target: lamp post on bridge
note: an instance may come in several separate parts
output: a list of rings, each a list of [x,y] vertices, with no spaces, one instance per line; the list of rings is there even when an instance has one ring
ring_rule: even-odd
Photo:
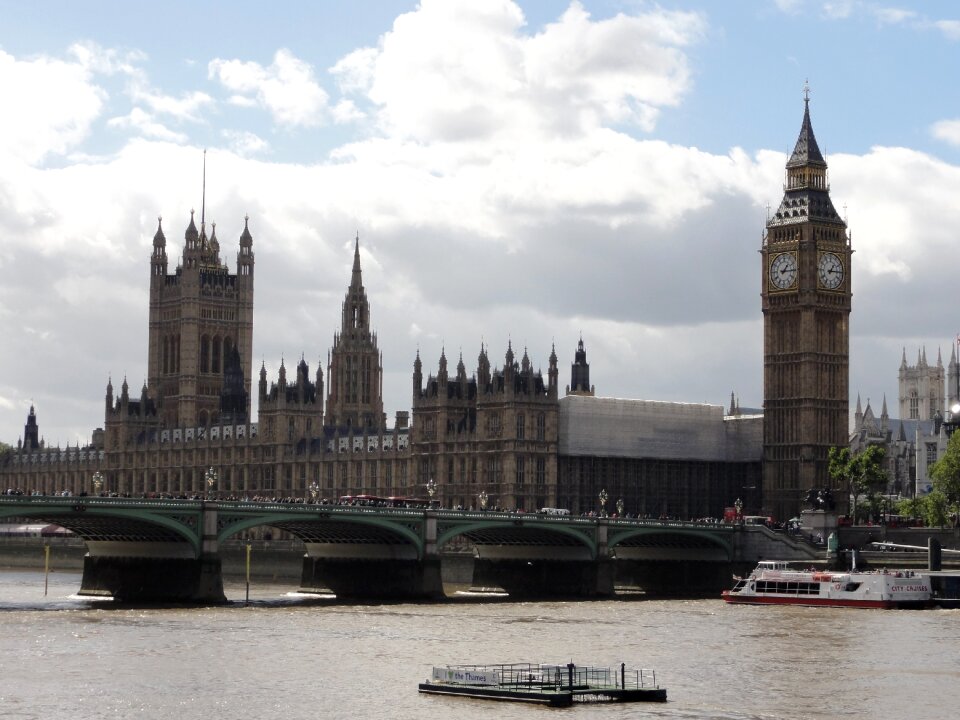
[[[609,496],[605,488],[601,490],[598,496],[600,507],[600,516],[605,517],[606,515],[605,506]]]
[[[97,470],[92,476],[92,482],[94,493],[95,495],[99,496],[102,487],[104,482],[104,477],[102,473]]]
[[[479,504],[482,511],[486,510],[489,497],[486,491],[481,491],[478,496]]]
[[[433,506],[433,498],[435,493],[437,489],[437,484],[431,477],[426,484],[426,488],[430,501],[430,505],[432,509]]]
[[[948,409],[946,417],[943,422],[944,431],[948,438],[952,435],[955,430],[960,426],[960,372],[958,372],[955,390],[955,394],[953,401]],[[960,335],[958,335],[956,341],[957,350],[960,352]],[[948,391],[948,399],[949,397],[949,389]]]
[[[212,498],[215,484],[217,480],[217,472],[211,465],[205,473],[205,479],[208,489],[208,497]]]
[[[617,513],[618,518],[622,518],[624,511],[624,501],[622,497],[617,499],[616,503],[616,507]]]
[[[742,521],[742,514],[743,504],[742,499],[738,497],[735,501],[734,505],[735,513],[735,519],[738,524]]]
[[[307,487],[311,497],[311,500],[316,504],[318,496],[319,495],[320,487],[317,481],[315,480]]]

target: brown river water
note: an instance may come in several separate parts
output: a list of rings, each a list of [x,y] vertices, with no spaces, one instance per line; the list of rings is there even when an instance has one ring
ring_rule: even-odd
[[[0,715],[4,720],[114,718],[192,720],[221,718],[296,719],[357,718],[438,720],[560,718],[719,718],[723,719],[802,718],[940,719],[960,717],[960,610],[895,611],[845,609],[727,606],[720,600],[646,600],[634,598],[595,602],[509,602],[459,594],[444,603],[346,605],[331,597],[294,595],[292,586],[255,584],[247,607],[244,584],[227,584],[231,605],[205,608],[130,608],[75,597],[81,575],[73,572],[51,573],[46,597],[42,572],[0,570]],[[568,663],[653,668],[670,701],[656,705],[584,705],[559,709],[417,694],[417,683],[428,677],[432,664],[518,662]]]

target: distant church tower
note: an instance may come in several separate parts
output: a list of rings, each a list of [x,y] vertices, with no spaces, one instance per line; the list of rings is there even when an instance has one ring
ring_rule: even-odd
[[[192,217],[186,231],[182,262],[173,274],[167,274],[166,240],[160,222],[154,238],[150,281],[148,385],[164,427],[190,427],[219,421],[222,407],[232,423],[249,416],[252,364],[253,298],[254,253],[247,219],[239,241],[236,275],[230,274],[226,265],[221,262],[215,224],[208,240],[203,215],[199,232]]]
[[[763,499],[765,512],[782,521],[797,513],[809,488],[829,486],[828,448],[848,446],[849,434],[849,316],[851,309],[851,245],[846,225],[830,200],[827,165],[817,144],[811,124],[807,90],[800,136],[786,166],[785,194],[777,212],[768,220],[762,246],[762,309],[764,317],[764,400]]]
[[[586,358],[586,353],[582,337],[581,336],[575,355],[575,359],[571,366],[571,383],[566,389],[566,394],[570,395],[595,396],[594,387],[590,385],[590,380],[589,376],[590,368]]]
[[[925,348],[918,352],[916,367],[907,365],[904,348],[899,374],[899,419],[922,420],[932,420],[938,415],[944,418],[944,368],[939,351],[936,365],[928,365]],[[955,365],[955,357],[951,365]]]
[[[359,238],[356,242],[351,282],[343,302],[341,331],[336,334],[328,362],[328,394],[325,423],[334,427],[377,432],[386,427],[382,398],[382,358],[377,346],[377,335],[370,330],[370,308],[362,282],[359,248]]]

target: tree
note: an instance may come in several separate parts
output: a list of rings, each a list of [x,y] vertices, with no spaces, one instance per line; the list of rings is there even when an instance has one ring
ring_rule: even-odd
[[[934,490],[921,498],[924,523],[930,527],[942,527],[948,524],[948,505],[947,498],[939,490]]]
[[[885,491],[888,483],[888,474],[884,467],[886,448],[878,445],[870,445],[851,460],[852,472],[856,492],[867,494],[868,506],[875,510],[881,506],[876,496]]]
[[[877,445],[870,445],[857,455],[852,456],[848,447],[831,447],[828,452],[828,473],[838,486],[846,488],[852,501],[851,515],[856,523],[858,497],[862,494],[866,494],[870,505],[875,506],[875,496],[886,487],[887,473],[883,466],[886,451],[884,447]]]
[[[831,447],[828,451],[828,474],[836,487],[846,489],[849,496],[851,490],[850,467],[851,457],[849,447]]]
[[[951,436],[944,455],[930,467],[929,474],[933,481],[934,491],[942,494],[946,501],[947,509],[953,512],[959,523],[960,521],[960,432],[954,432]]]

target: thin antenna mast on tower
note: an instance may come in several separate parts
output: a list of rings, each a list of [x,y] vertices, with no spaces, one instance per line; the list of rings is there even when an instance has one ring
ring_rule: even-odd
[[[206,157],[207,150],[204,148],[203,155],[203,170],[202,193],[201,225],[201,229],[203,229],[205,224],[205,179]]]

